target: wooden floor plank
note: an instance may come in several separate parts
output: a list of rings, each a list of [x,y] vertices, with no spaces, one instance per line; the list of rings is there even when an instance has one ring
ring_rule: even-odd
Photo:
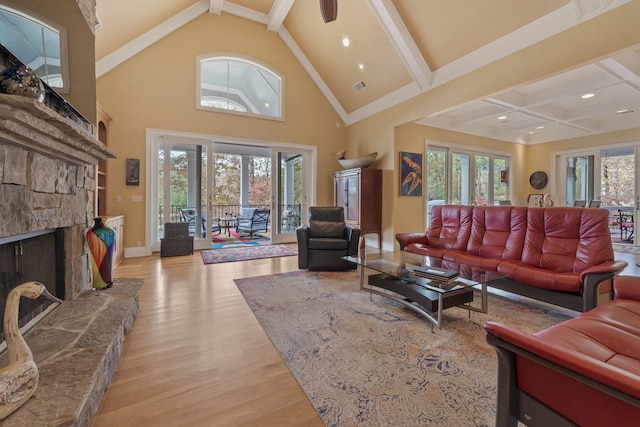
[[[297,257],[286,257],[208,265],[203,264],[200,254],[196,252],[193,256],[162,258],[158,256],[125,259],[114,272],[114,276],[143,278],[145,282],[140,292],[140,308],[132,329],[125,339],[123,350],[110,386],[104,396],[91,427],[124,426],[312,426],[324,426],[315,410],[262,329],[234,283],[233,279],[297,270]]]

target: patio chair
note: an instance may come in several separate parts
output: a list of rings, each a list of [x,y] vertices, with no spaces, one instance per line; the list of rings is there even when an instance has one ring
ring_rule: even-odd
[[[189,224],[189,232],[195,235],[196,212],[196,208],[183,208],[179,210],[180,216],[180,221],[185,222]],[[212,224],[211,231],[213,236],[221,234],[222,229],[219,223],[219,218],[212,218]],[[206,237],[206,232],[207,228],[206,223],[206,215],[205,211],[201,211],[201,237]]]
[[[239,234],[247,234],[251,237],[253,237],[255,233],[262,231],[268,231],[270,209],[246,208],[241,208],[240,214],[237,219],[236,224],[236,232]]]

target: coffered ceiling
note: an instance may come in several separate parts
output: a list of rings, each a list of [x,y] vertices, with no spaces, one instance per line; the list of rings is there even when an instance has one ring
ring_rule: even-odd
[[[349,125],[563,31],[626,3],[631,0],[481,0],[338,0],[338,19],[329,23],[323,23],[318,0],[97,0],[97,11],[100,24],[96,32],[96,68],[98,77],[174,30],[205,13],[230,14],[264,24],[266,29],[277,33],[303,66],[345,123]],[[508,91],[422,119],[417,123],[519,143],[536,143],[635,127],[640,113],[640,49],[620,54],[552,78]],[[346,36],[351,41],[347,48],[341,43]],[[589,100],[580,97],[587,93],[595,94]],[[625,108],[627,113],[615,113]]]

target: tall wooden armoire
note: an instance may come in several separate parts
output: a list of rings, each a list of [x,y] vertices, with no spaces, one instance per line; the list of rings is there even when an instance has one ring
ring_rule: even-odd
[[[362,238],[367,234],[374,233],[378,234],[378,249],[382,247],[381,225],[382,213],[382,175],[380,169],[370,169],[356,168],[334,172],[334,205],[344,207],[346,223],[360,229]]]

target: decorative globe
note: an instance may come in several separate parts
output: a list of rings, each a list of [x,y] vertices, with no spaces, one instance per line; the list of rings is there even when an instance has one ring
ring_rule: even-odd
[[[7,68],[0,75],[0,93],[24,96],[35,99],[39,102],[43,102],[45,95],[45,89],[43,84],[36,72],[25,65],[20,65]]]

